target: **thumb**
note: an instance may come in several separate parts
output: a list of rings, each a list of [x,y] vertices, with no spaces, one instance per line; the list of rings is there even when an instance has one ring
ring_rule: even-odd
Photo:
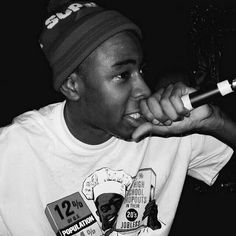
[[[142,137],[149,134],[152,130],[153,128],[153,124],[152,124],[148,122],[145,123],[136,128],[132,135],[132,139],[137,142]]]

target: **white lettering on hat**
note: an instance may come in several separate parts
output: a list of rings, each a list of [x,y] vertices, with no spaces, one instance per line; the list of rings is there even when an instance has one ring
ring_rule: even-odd
[[[80,10],[83,7],[94,7],[98,6],[96,4],[92,2],[90,2],[82,4],[78,3],[74,3],[68,6],[64,13],[61,12],[51,16],[45,21],[45,25],[46,25],[48,29],[52,29],[59,21],[59,20],[67,18],[72,12],[76,12]]]

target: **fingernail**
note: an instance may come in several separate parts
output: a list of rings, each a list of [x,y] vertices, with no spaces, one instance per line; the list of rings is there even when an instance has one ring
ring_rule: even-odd
[[[173,123],[172,122],[171,120],[168,120],[164,122],[164,125],[169,126]]]
[[[158,125],[160,123],[157,119],[153,119],[152,122],[154,125]]]

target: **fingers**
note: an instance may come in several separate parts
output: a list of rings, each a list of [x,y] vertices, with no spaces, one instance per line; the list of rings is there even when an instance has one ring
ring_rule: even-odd
[[[181,97],[193,91],[193,89],[186,86],[180,82],[173,85],[172,84],[165,88],[159,90],[154,94],[147,99],[140,101],[140,109],[142,114],[147,121],[147,122],[136,128],[132,135],[132,139],[135,141],[138,141],[142,138],[150,134],[154,135],[163,136],[174,134],[178,134],[187,130],[191,127],[191,119],[184,119],[190,116],[190,111],[185,108],[183,103]]]
[[[141,125],[135,129],[132,135],[132,139],[137,142],[148,135],[166,137],[172,135],[178,135],[187,132],[196,128],[203,127],[204,120],[209,119],[210,110],[205,106],[200,107],[202,108],[193,109],[190,114],[189,110],[185,108],[181,97],[192,92],[196,90],[188,87],[181,83],[177,83],[173,85],[170,85],[166,88],[159,90],[154,94],[145,100],[141,101],[140,108],[142,114],[147,121],[147,122]]]
[[[143,100],[140,102],[140,106],[141,112],[144,116],[147,121],[152,122],[155,118],[155,117],[152,112],[151,112],[147,103],[147,100]]]
[[[185,116],[187,116],[187,118],[190,114],[189,110],[185,108],[182,100],[181,97],[186,94],[189,93],[186,86],[183,87],[183,84],[181,83],[177,83],[173,88],[171,92],[169,97],[166,98],[168,102],[168,100],[169,100],[174,110],[171,114],[169,113],[168,112],[168,108],[166,108],[166,113],[169,114],[170,118],[172,118],[173,121],[176,121]],[[164,105],[163,106],[164,108]],[[177,113],[174,113],[175,112]]]
[[[156,125],[160,124],[161,122],[165,122],[167,118],[163,112],[161,106],[158,101],[162,100],[161,99],[162,93],[164,92],[164,88],[163,88],[159,90],[148,99],[144,100],[141,101],[140,106],[142,114],[143,114],[147,121],[148,121]]]
[[[184,84],[180,83],[176,83],[175,85],[171,84],[166,88],[161,89],[147,99],[141,102],[140,106],[141,110],[142,113],[147,120],[155,125],[159,125],[161,124],[166,125],[170,125],[173,123],[172,122],[181,120],[185,117],[187,117],[190,115],[189,111],[185,108],[183,103],[181,99],[182,96],[186,94],[189,90]]]
[[[165,118],[167,120],[163,123],[166,125],[169,125],[175,120],[178,118],[178,115],[176,111],[174,106],[172,105],[170,97],[172,93],[173,87],[172,83],[171,85],[169,85],[163,93],[160,102],[159,100],[162,110],[163,110],[163,114],[165,114]],[[169,122],[166,122],[167,121]]]

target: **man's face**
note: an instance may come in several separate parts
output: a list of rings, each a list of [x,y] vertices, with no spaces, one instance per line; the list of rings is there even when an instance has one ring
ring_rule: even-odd
[[[123,197],[121,195],[113,193],[104,193],[99,196],[98,196],[96,200],[97,214],[99,217],[102,224],[102,228],[104,231],[111,228],[114,224],[117,218],[118,213],[123,201]]]
[[[105,42],[91,54],[87,61],[86,78],[83,78],[83,86],[80,101],[80,116],[83,120],[82,122],[89,135],[94,137],[98,137],[96,141],[98,143],[110,138],[112,135],[120,137],[124,139],[129,139],[136,126],[137,127],[144,121],[140,116],[140,110],[139,108],[140,100],[150,96],[150,91],[142,77],[143,56],[141,47],[139,41],[133,33],[129,32],[123,32],[114,36]]]

